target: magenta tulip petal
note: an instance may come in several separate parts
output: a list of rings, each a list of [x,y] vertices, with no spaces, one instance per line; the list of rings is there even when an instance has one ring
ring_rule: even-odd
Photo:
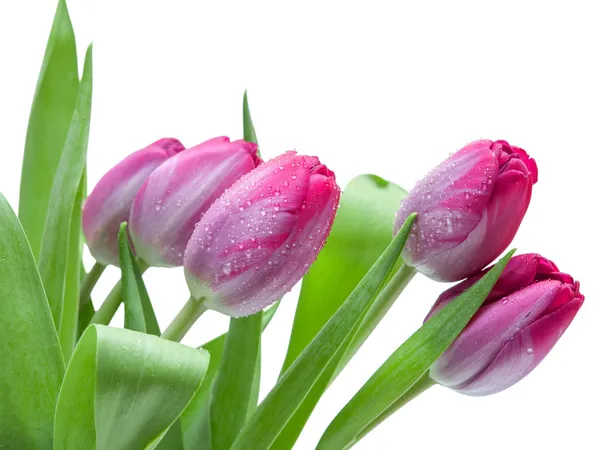
[[[99,263],[119,265],[117,238],[121,222],[128,221],[131,206],[138,191],[150,174],[160,165],[170,158],[184,149],[183,145],[176,139],[164,138],[130,155],[119,163],[104,175],[87,198],[82,213],[82,221],[83,229],[90,252]]]
[[[243,175],[254,169],[260,162],[255,144],[242,141],[231,141],[226,137],[212,139],[178,154],[152,173],[137,194],[131,210],[129,229],[136,252],[150,266],[182,266],[185,248],[194,230],[195,226],[215,200],[228,188]]]
[[[486,395],[498,392],[514,384],[530,372],[546,355],[568,326],[583,302],[584,298],[579,291],[579,284],[569,275],[561,272],[553,262],[537,254],[526,254],[515,257],[510,261],[483,305],[458,337],[430,369],[430,376],[438,383],[462,393],[470,395]],[[441,294],[428,315],[426,320],[475,283],[485,271],[469,278]]]
[[[431,377],[440,383],[450,387],[458,386],[474,377],[490,364],[504,345],[514,337],[515,333],[527,326],[541,316],[546,308],[551,305],[561,286],[559,282],[552,280],[548,280],[527,287],[506,298],[482,307],[467,327],[444,354],[434,365],[431,370]]]
[[[184,262],[186,277],[192,295],[197,298],[206,297],[204,304],[210,308],[232,316],[243,316],[257,312],[281,297],[302,277],[319,252],[330,229],[339,199],[339,192],[334,175],[314,157],[299,156],[292,152],[288,152],[264,164],[243,177],[219,198],[203,217],[187,245]]]
[[[507,342],[490,365],[472,381],[453,389],[467,395],[476,396],[490,395],[505,390],[525,377],[545,358],[570,324],[583,303],[583,299],[578,299],[565,304],[558,310],[541,318],[522,330]]]
[[[480,271],[506,248],[516,233],[529,204],[532,186],[537,176],[537,168],[534,161],[521,149],[509,146],[506,142],[482,140],[468,145],[443,162],[416,185],[403,202],[396,216],[395,227],[396,232],[410,213],[417,212],[417,217],[403,253],[405,261],[430,278],[442,281],[456,281]]]

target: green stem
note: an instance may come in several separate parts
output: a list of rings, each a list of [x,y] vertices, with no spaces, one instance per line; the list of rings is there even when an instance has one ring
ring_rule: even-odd
[[[191,296],[184,306],[162,334],[161,337],[168,340],[179,342],[186,334],[192,326],[207,309],[204,305],[204,298],[195,299]]]
[[[430,378],[427,371],[415,384],[398,399],[387,409],[373,421],[364,429],[360,432],[356,440],[357,441],[361,439],[399,409],[404,406],[437,383]]]
[[[86,305],[91,299],[91,293],[98,281],[107,266],[100,263],[96,262],[89,273],[85,277],[82,283],[80,291],[80,308]]]
[[[97,310],[90,322],[92,324],[99,324],[108,325],[114,316],[119,307],[122,302],[121,283],[121,279],[113,288],[98,310]],[[141,261],[138,261],[138,265],[142,274],[150,267]]]

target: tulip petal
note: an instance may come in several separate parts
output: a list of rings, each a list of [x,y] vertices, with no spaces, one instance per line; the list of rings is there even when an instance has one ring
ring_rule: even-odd
[[[514,148],[504,141],[481,140],[468,145],[447,159],[421,180],[404,200],[396,216],[395,226],[396,230],[410,213],[417,212],[417,219],[409,240],[403,252],[404,260],[420,272],[433,279],[440,281],[457,281],[480,271],[506,248],[514,236],[529,205],[532,185],[537,177],[537,168],[534,161],[522,149]]]
[[[333,174],[314,157],[298,156],[293,152],[287,152],[243,177],[212,206],[202,219],[187,246],[184,261],[186,275],[192,296],[208,296],[204,303],[207,307],[235,317],[249,315],[267,306],[292,288],[315,259],[329,231],[339,199],[339,191]]]
[[[531,197],[532,185],[529,177],[517,171],[509,171],[499,175],[492,195],[487,204],[480,221],[475,229],[457,246],[445,252],[436,255],[430,259],[429,264],[444,268],[444,279],[450,281],[459,279],[477,272],[488,264],[499,254],[507,248],[517,231],[528,207]]]
[[[472,381],[454,388],[457,391],[470,396],[480,396],[493,394],[506,389],[519,381],[531,372],[545,357],[558,341],[573,319],[583,303],[583,299],[574,299],[552,313],[544,316],[522,330],[506,343],[492,363]]]
[[[257,145],[241,141],[230,142],[225,136],[210,140],[180,153],[167,161],[151,174],[139,191],[133,204],[130,217],[130,231],[136,252],[147,264],[154,266],[177,266],[183,263],[184,251],[195,227],[211,204],[240,177],[255,168],[259,160],[256,155]]]
[[[481,308],[466,328],[451,346],[433,366],[431,370],[431,377],[439,383],[454,388],[463,384],[475,378],[489,366],[504,346],[521,330],[529,325],[542,316],[561,290],[561,283],[554,280],[546,280],[534,284],[512,294],[503,300],[489,304]]]
[[[148,177],[158,166],[171,157],[184,149],[183,145],[176,139],[164,138],[130,155],[105,174],[97,184],[86,200],[82,214],[82,221],[83,229],[90,251],[96,260],[104,264],[119,265],[117,237],[121,223],[128,220],[131,206],[138,191]]]

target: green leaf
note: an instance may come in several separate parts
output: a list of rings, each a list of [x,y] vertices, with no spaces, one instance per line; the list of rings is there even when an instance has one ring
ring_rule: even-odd
[[[34,256],[38,258],[41,245],[42,235],[55,174],[64,146],[76,102],[79,82],[75,38],[65,1],[59,0],[38,80],[32,105],[27,132],[23,161],[19,202],[19,218],[29,240]]]
[[[121,282],[122,284],[122,292],[125,309],[125,328],[150,334],[160,336],[161,332],[146,288],[142,278],[142,274],[134,256],[129,241],[127,229],[127,224],[124,222],[120,227],[118,239],[119,245],[119,257],[122,274]]]
[[[210,403],[210,395],[214,385],[214,381],[219,371],[225,346],[225,342],[227,337],[227,333],[214,339],[202,346],[206,350],[210,353],[211,357],[210,364],[203,383],[201,387],[194,397],[190,404],[183,413],[181,417],[181,421],[184,434],[184,446],[185,450],[207,449],[211,448],[209,407]],[[277,305],[275,305],[263,312],[262,323],[262,327],[263,331],[269,323],[277,309]]]
[[[51,314],[34,258],[20,223],[4,197],[0,193],[0,354],[2,358],[2,373],[0,377],[0,446],[4,449],[51,449],[55,405],[65,369],[58,338]]]
[[[68,261],[71,221],[79,187],[85,168],[91,109],[92,83],[92,47],[90,46],[86,54],[83,74],[79,89],[77,102],[65,144],[52,187],[39,258],[39,268],[55,323],[59,327],[62,314],[66,285],[66,277]]]
[[[313,265],[303,280],[289,345],[282,372],[286,371],[329,319],[334,314],[386,248],[392,239],[394,215],[406,194],[405,190],[374,175],[360,175],[352,180],[345,188],[341,197],[339,209],[326,244]]]
[[[254,126],[252,120],[250,112],[249,107],[247,96],[247,91],[245,91],[243,98],[243,132],[244,140],[248,142],[258,143]]]
[[[457,337],[487,297],[514,252],[514,249],[504,257],[483,277],[479,281],[436,314],[395,351],[392,355],[375,373],[334,419],[325,432],[318,446],[322,450],[338,450],[351,447],[366,428],[389,408],[421,378]]]
[[[393,235],[394,215],[406,193],[402,188],[373,175],[360,175],[352,180],[343,191],[337,215],[325,246],[303,281],[289,346],[282,371],[286,371],[353,290],[389,244]],[[292,447],[317,403],[335,376],[345,365],[372,330],[397,296],[380,296],[372,305],[367,316],[357,331],[358,335],[352,343],[346,342],[343,348],[351,347],[346,353],[340,351],[332,360],[274,443],[272,449],[288,449]]]
[[[338,349],[352,334],[388,278],[397,262],[415,217],[414,213],[407,220],[384,252],[338,310],[320,331],[310,344],[306,347],[261,404],[252,419],[242,430],[233,444],[232,449],[239,450],[251,448],[255,450],[268,449],[302,402],[336,353]]]
[[[209,361],[209,353],[143,333],[97,325],[92,325],[86,330],[77,346],[67,369],[56,407],[55,436],[54,450],[69,450],[92,449],[101,450],[154,448],[189,402],[197,390],[207,369]]]
[[[68,361],[75,347],[77,340],[80,297],[81,271],[83,244],[81,218],[82,205],[86,190],[86,179],[85,174],[81,179],[73,207],[70,224],[70,230],[68,236],[67,259],[65,285],[63,307],[61,311],[61,316],[59,330],[59,338],[65,360]]]
[[[211,430],[211,449],[216,450],[228,450],[240,430],[256,407],[256,403],[252,404],[254,383],[260,354],[260,339],[262,328],[262,312],[251,316],[240,318],[232,318],[223,353],[221,366],[215,382],[210,410]]]

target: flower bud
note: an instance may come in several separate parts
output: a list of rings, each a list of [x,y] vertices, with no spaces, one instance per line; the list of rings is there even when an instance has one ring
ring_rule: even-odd
[[[332,224],[341,194],[333,173],[315,157],[299,156],[290,151],[264,164],[239,180],[204,215],[186,248],[184,266],[187,280],[192,296],[197,299],[203,298],[206,307],[234,317],[249,315],[259,311],[280,298],[294,286],[306,272],[323,246]]]
[[[451,156],[422,179],[402,202],[395,221],[395,232],[399,229],[410,213],[417,212],[417,217],[403,252],[403,259],[418,271],[435,280],[442,281],[458,281],[481,270],[505,250],[514,237],[529,205],[533,185],[537,180],[537,167],[535,161],[523,150],[504,141],[481,140],[470,144]]]
[[[238,179],[260,164],[256,144],[239,140],[232,142],[226,137],[218,137],[186,150],[169,159],[151,174],[138,192],[133,203],[129,220],[129,231],[137,255],[146,263],[151,266],[173,267],[182,265],[185,248],[196,225],[213,202]]]
[[[164,138],[128,156],[111,169],[102,177],[86,200],[82,213],[82,226],[90,252],[98,262],[106,265],[110,264],[119,265],[117,240],[120,224],[128,220],[132,203],[139,189],[152,171],[168,159],[185,148],[177,139]]]
[[[554,263],[537,254],[524,254],[511,259],[484,304],[454,342],[430,369],[430,377],[440,384],[467,395],[476,396],[488,395],[499,392],[518,382],[534,369],[550,351],[567,328],[583,303],[584,297],[579,291],[579,284],[571,276],[561,272]],[[447,290],[440,296],[426,320],[480,279],[484,273],[480,273]]]

